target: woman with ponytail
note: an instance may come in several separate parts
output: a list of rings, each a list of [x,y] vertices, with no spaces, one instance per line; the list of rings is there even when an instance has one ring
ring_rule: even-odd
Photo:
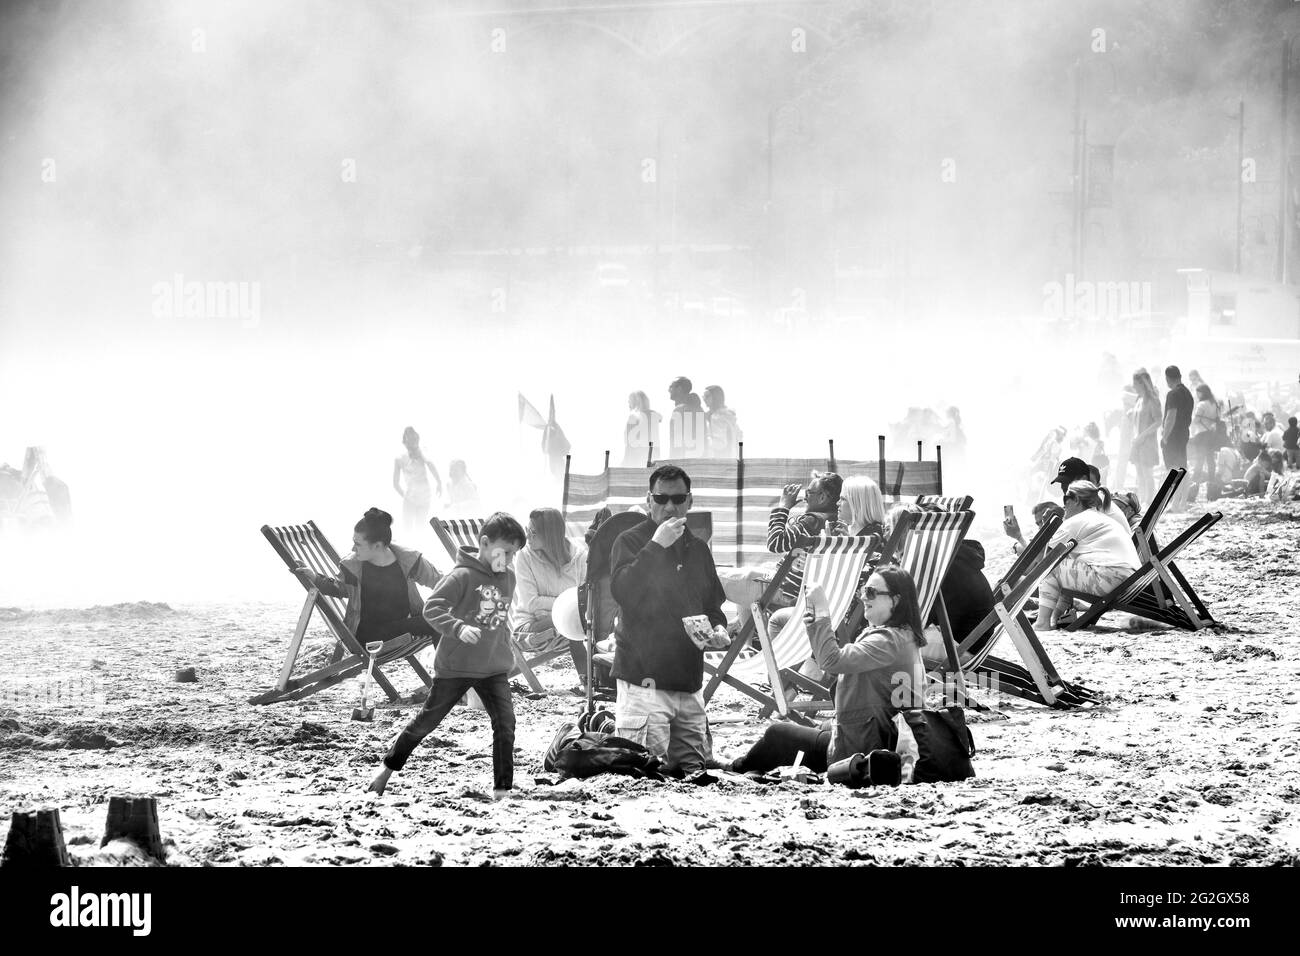
[[[345,622],[361,645],[378,640],[385,641],[403,634],[432,635],[437,634],[422,615],[424,600],[415,585],[433,588],[442,575],[418,552],[392,543],[392,515],[371,507],[354,527],[353,552],[342,559],[339,578],[315,574],[304,566],[298,568],[298,575],[323,593],[346,600]]]
[[[1140,562],[1128,528],[1105,513],[1111,506],[1111,493],[1090,481],[1070,481],[1064,496],[1064,520],[1049,543],[1049,548],[1074,539],[1075,545],[1057,567],[1040,582],[1038,618],[1034,625],[1036,630],[1050,630],[1069,623],[1073,615],[1072,601],[1062,594],[1063,588],[1090,595],[1105,596],[1139,568]]]

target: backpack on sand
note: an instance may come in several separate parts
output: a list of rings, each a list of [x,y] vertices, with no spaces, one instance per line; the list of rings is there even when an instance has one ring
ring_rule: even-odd
[[[611,773],[655,780],[664,780],[660,759],[636,742],[607,733],[581,731],[576,724],[566,722],[557,733],[546,754],[543,765],[546,770],[559,773],[562,778],[574,777],[585,778],[604,773]]]

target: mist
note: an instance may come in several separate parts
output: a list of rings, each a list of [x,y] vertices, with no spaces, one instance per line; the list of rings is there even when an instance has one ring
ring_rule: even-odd
[[[315,519],[340,548],[367,506],[401,513],[390,481],[403,427],[413,424],[444,479],[450,459],[464,459],[488,510],[560,505],[560,483],[546,473],[537,431],[517,425],[518,393],[544,412],[552,395],[579,474],[620,458],[628,392],[644,389],[664,414],[673,377],[722,386],[744,432],[746,457],[819,457],[833,438],[839,458],[875,458],[877,439],[912,406],[960,407],[970,449],[965,462],[945,467],[945,491],[974,494],[985,519],[997,517],[1012,481],[1049,427],[1098,421],[1119,399],[1097,380],[1104,352],[1125,370],[1187,360],[1110,324],[1073,338],[1043,319],[1043,289],[1070,268],[1052,193],[1070,190],[1071,62],[1093,58],[1082,96],[1096,135],[1116,144],[1116,217],[1093,254],[1090,278],[1152,282],[1161,313],[1186,306],[1174,266],[1230,263],[1235,131],[1227,99],[1246,98],[1251,119],[1266,114],[1276,80],[1262,56],[1297,12],[1295,3],[1159,3],[1141,16],[1114,2],[756,4],[751,18],[688,3],[667,35],[636,18],[490,16],[468,4],[248,3],[11,4],[3,16],[0,175],[0,460],[19,465],[24,447],[40,444],[71,489],[75,523],[54,535],[7,535],[0,543],[0,604],[46,606],[133,601],[283,600],[296,594],[258,527]],[[627,266],[627,287],[603,288],[592,273],[605,260]],[[1265,165],[1277,133],[1259,120],[1247,137]],[[1245,259],[1265,270],[1271,250],[1251,238]],[[1109,62],[1092,53],[1097,27],[1107,30]],[[187,311],[187,282],[202,285],[201,305]],[[238,290],[215,309],[209,284]],[[431,532],[408,544],[437,553]]]

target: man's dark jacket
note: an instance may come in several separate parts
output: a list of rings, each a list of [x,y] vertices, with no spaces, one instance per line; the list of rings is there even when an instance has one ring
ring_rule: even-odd
[[[666,691],[697,692],[703,684],[703,654],[688,638],[681,618],[704,614],[712,624],[726,626],[727,621],[721,607],[726,598],[708,546],[687,529],[672,547],[665,549],[651,540],[658,525],[649,518],[618,536],[612,550],[611,592],[622,613],[621,633],[617,635],[612,676],[629,682]]]

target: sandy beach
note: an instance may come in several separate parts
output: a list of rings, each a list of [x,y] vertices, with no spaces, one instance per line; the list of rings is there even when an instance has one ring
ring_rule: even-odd
[[[387,744],[414,707],[380,707],[372,724],[352,722],[353,684],[343,684],[300,702],[258,707],[244,701],[275,682],[302,596],[288,585],[283,603],[191,607],[141,603],[57,611],[0,610],[0,814],[43,807],[57,807],[77,865],[148,864],[129,843],[99,847],[108,797],[126,793],[157,796],[168,865],[795,865],[806,864],[1271,865],[1300,863],[1300,688],[1300,593],[1296,557],[1300,512],[1295,505],[1223,500],[1224,520],[1181,556],[1182,569],[1224,627],[1195,633],[1132,626],[1126,616],[1109,615],[1098,632],[1046,634],[1043,640],[1062,676],[1103,692],[1104,705],[1081,711],[1052,711],[1010,698],[985,698],[998,712],[971,714],[977,778],[961,783],[857,791],[792,783],[770,786],[727,775],[711,786],[605,777],[561,782],[541,769],[542,754],[561,721],[581,710],[568,657],[540,669],[548,697],[517,696],[516,796],[492,803],[490,735],[486,713],[458,707],[379,800],[363,792]],[[736,756],[763,731],[754,703],[726,689],[710,705],[718,756]],[[1006,538],[985,532],[992,580],[1012,557]],[[300,661],[320,660],[330,649],[324,629],[315,623]],[[419,686],[408,667],[389,665],[403,694]],[[1167,517],[1161,526],[1169,537],[1203,509],[1194,505],[1189,515]],[[196,667],[195,683],[174,683],[174,671]]]

